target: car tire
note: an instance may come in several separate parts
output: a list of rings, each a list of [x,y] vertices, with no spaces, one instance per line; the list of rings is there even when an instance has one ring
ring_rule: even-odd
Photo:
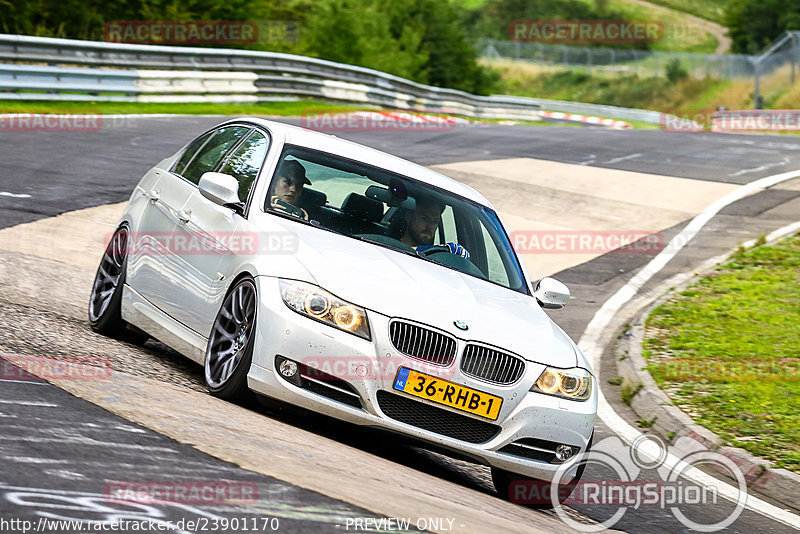
[[[248,276],[237,281],[228,292],[216,317],[209,338],[204,361],[204,376],[206,385],[211,395],[227,400],[239,402],[252,400],[253,395],[247,385],[247,375],[251,366],[254,343],[257,306],[257,292],[254,279]]]
[[[89,301],[88,315],[91,328],[101,334],[135,344],[142,344],[150,337],[146,333],[124,321],[121,316],[121,305],[123,288],[126,278],[129,243],[129,231],[127,226],[123,225],[118,228],[110,240],[103,255],[94,280]]]
[[[550,482],[531,478],[498,468],[492,466],[491,470],[492,482],[500,498],[536,509],[552,509],[554,506],[547,492],[547,498],[543,501],[534,503],[524,502],[517,502],[511,496],[511,486],[520,482],[535,482],[549,486]],[[581,462],[577,470],[576,475],[567,485],[574,489],[580,481],[586,468],[587,462]],[[572,491],[565,493],[559,495],[558,501],[563,504],[569,497]],[[593,439],[593,433],[587,444],[584,455],[590,450]]]

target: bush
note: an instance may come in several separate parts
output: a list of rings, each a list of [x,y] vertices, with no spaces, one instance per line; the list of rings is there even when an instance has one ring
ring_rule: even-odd
[[[668,80],[672,83],[688,78],[689,74],[687,70],[682,66],[679,59],[675,58],[668,63],[666,67],[666,76]]]

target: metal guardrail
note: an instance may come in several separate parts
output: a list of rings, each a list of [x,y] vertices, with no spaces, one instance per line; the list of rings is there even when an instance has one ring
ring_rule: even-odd
[[[167,102],[284,100],[288,97],[309,97],[417,111],[455,113],[480,118],[537,119],[542,109],[659,123],[658,112],[606,106],[509,96],[479,96],[456,90],[428,86],[375,70],[318,59],[281,53],[225,49],[124,44],[0,34],[0,80],[0,98],[78,100],[130,100]]]

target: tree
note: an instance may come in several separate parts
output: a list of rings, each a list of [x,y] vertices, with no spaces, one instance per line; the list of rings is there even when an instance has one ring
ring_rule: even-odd
[[[308,14],[306,30],[309,36],[306,45],[309,52],[322,58],[377,69],[422,83],[480,93],[488,93],[493,82],[492,73],[478,65],[476,52],[468,41],[460,11],[446,0],[411,0],[400,2],[389,0],[324,0]]]
[[[734,0],[726,11],[725,20],[733,42],[732,47],[734,52],[747,53],[756,53],[768,46],[786,30],[800,30],[800,3],[795,0]]]

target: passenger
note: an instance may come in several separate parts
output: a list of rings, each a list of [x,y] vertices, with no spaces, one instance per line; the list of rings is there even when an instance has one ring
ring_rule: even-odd
[[[451,253],[469,260],[470,255],[466,248],[452,241],[442,245],[433,245],[434,235],[441,222],[441,217],[445,208],[445,204],[433,198],[419,197],[416,201],[416,209],[405,212],[405,229],[400,239],[405,244],[420,252],[424,252],[432,247],[439,246],[447,247]]]
[[[270,207],[297,217],[309,220],[308,213],[302,208],[298,206],[298,202],[302,193],[305,184],[312,185],[306,174],[305,169],[302,164],[295,160],[284,161],[281,165],[280,165],[272,186],[272,191],[270,195]]]

